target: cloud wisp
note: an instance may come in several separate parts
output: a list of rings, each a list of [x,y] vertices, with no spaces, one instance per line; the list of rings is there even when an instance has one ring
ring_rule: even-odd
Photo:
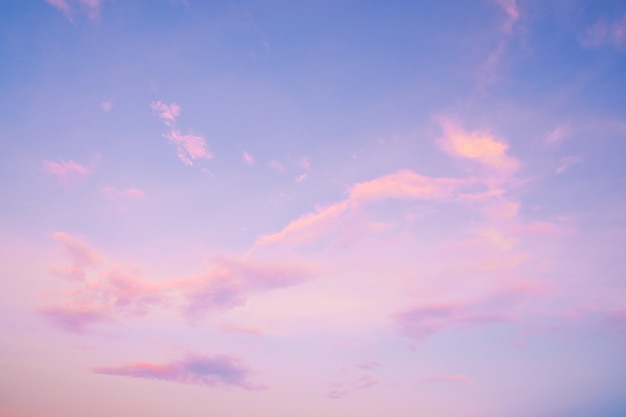
[[[227,355],[206,355],[190,354],[182,359],[164,363],[138,362],[118,366],[100,367],[94,368],[93,372],[104,375],[123,376],[137,378],[158,380],[217,388],[236,388],[248,390],[261,390],[265,387],[250,382],[249,377],[254,373],[242,359]]]
[[[60,10],[71,22],[77,13],[82,12],[86,14],[90,19],[95,21],[99,20],[102,8],[103,0],[45,0],[45,2]]]
[[[41,165],[42,171],[46,174],[55,178],[59,185],[66,188],[72,187],[82,182],[87,177],[92,174],[92,170],[85,166],[72,160],[61,160],[57,162],[54,161],[44,160]]]

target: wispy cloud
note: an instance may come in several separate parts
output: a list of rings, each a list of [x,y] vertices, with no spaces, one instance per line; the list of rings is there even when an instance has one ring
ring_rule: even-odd
[[[296,285],[312,278],[314,271],[304,266],[285,262],[279,263],[260,262],[256,260],[231,257],[221,257],[216,259],[213,268],[204,274],[201,278],[174,284],[174,287],[179,287],[185,295],[186,303],[185,311],[187,316],[192,320],[196,320],[208,313],[214,311],[221,311],[244,304],[247,297],[252,294]]]
[[[72,160],[65,161],[64,159],[57,162],[45,160],[41,164],[43,172],[56,178],[59,184],[65,187],[70,187],[77,184],[92,173],[90,169]]]
[[[555,171],[556,175],[562,174],[569,170],[572,166],[583,162],[583,158],[579,156],[569,155],[571,156],[566,156],[560,159],[559,164]]]
[[[437,375],[424,378],[423,381],[432,383],[437,382],[450,382],[455,383],[468,384],[473,382],[469,376],[461,374],[449,374],[445,375]]]
[[[496,0],[499,5],[501,6],[507,17],[502,26],[502,30],[507,34],[511,33],[515,24],[520,17],[520,13],[517,2],[516,0]]]
[[[143,191],[137,188],[118,189],[117,187],[111,186],[106,186],[101,189],[102,195],[107,199],[111,201],[115,201],[136,200],[143,199],[145,195]]]
[[[72,20],[74,15],[78,12],[85,12],[91,20],[98,20],[100,16],[103,0],[44,0],[49,4],[55,7],[64,13],[68,19]]]
[[[368,374],[364,374],[359,377],[353,381],[347,384],[335,384],[332,390],[328,394],[329,397],[333,399],[340,399],[354,392],[370,388],[375,385],[379,384],[379,380],[373,376]]]
[[[248,152],[244,151],[242,155],[242,157],[245,163],[249,165],[253,165],[254,163],[254,157],[250,154]]]
[[[106,100],[101,102],[101,109],[105,112],[109,112],[112,110],[113,106],[113,101],[109,100]]]
[[[87,332],[94,324],[111,321],[110,313],[106,310],[92,305],[73,304],[69,305],[44,308],[39,310],[39,313],[55,326],[63,330],[71,333],[82,334]]]
[[[94,368],[93,372],[105,375],[124,376],[138,378],[159,380],[217,388],[222,387],[233,387],[248,390],[259,390],[265,387],[251,383],[248,378],[254,373],[245,362],[239,358],[227,355],[207,355],[189,354],[183,359],[164,363],[142,362],[137,362],[126,365]]]
[[[569,126],[562,125],[557,127],[548,133],[545,137],[543,141],[544,144],[549,147],[557,147],[561,145],[571,134]]]
[[[318,207],[314,212],[306,214],[290,223],[281,231],[270,235],[260,236],[257,240],[257,244],[264,245],[285,241],[305,243],[313,241],[329,231],[335,229],[340,218],[368,203],[388,199],[416,199],[433,200],[446,198],[451,196],[453,190],[468,183],[466,181],[449,178],[433,178],[420,175],[410,170],[402,170],[395,173],[380,177],[373,180],[354,184],[349,190],[347,199],[328,206]]]
[[[270,160],[267,165],[268,165],[268,167],[277,172],[281,174],[284,174],[286,171],[284,165],[279,162],[274,160]]]
[[[586,47],[598,47],[608,45],[621,49],[626,43],[626,15],[611,22],[603,18],[596,21],[593,25],[588,28],[580,40],[581,44]]]
[[[209,160],[213,158],[213,154],[210,151],[204,138],[200,136],[192,134],[184,134],[176,128],[176,119],[180,114],[182,109],[178,104],[174,103],[168,105],[160,101],[155,101],[150,104],[154,114],[160,118],[168,130],[163,136],[171,143],[177,146],[177,154],[180,160],[187,165],[192,166],[195,159],[204,159]]]

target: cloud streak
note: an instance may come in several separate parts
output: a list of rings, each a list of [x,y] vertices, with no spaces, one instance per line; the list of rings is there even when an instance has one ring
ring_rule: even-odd
[[[94,368],[93,372],[104,375],[123,376],[137,378],[158,380],[216,388],[225,387],[231,387],[249,390],[258,390],[264,387],[250,383],[249,378],[253,372],[244,361],[237,357],[226,355],[216,355],[212,356],[206,355],[189,354],[183,359],[164,363],[140,362],[117,366],[101,367]]]

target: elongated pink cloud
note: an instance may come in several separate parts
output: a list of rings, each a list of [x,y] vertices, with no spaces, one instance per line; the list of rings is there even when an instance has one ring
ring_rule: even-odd
[[[449,374],[445,375],[438,375],[427,377],[422,380],[425,382],[449,382],[467,384],[473,382],[469,376],[461,374]]]
[[[71,10],[69,5],[66,0],[45,0],[47,3],[55,7],[60,10],[66,14],[69,14]]]
[[[130,200],[136,200],[143,199],[145,195],[143,191],[137,188],[119,189],[115,187],[111,186],[106,186],[101,189],[102,195],[107,199],[111,201]]]
[[[552,147],[558,147],[569,137],[570,133],[570,129],[566,126],[558,126],[550,132],[546,136],[544,140],[544,145]]]
[[[463,330],[485,325],[509,322],[515,320],[514,307],[529,296],[542,293],[536,288],[527,286],[507,288],[497,291],[481,300],[469,302],[465,301],[434,304],[426,302],[417,305],[392,316],[392,320],[401,334],[407,337],[423,341],[440,332],[454,330]]]
[[[137,378],[160,380],[187,384],[198,385],[216,388],[221,387],[235,387],[247,390],[258,390],[264,387],[249,382],[249,377],[254,373],[242,359],[227,355],[203,355],[191,354],[180,360],[163,363],[143,362],[137,362],[126,365],[94,368],[93,372],[104,375],[125,376]]]
[[[65,187],[73,186],[91,174],[91,170],[88,168],[72,160],[67,161],[63,160],[57,162],[44,160],[42,164],[42,170],[46,173],[56,178],[59,184]]]
[[[467,159],[492,169],[497,172],[504,175],[511,174],[517,170],[519,166],[519,162],[514,158],[507,155],[509,147],[504,141],[485,131],[467,132],[456,123],[450,119],[440,119],[440,125],[444,133],[444,137],[439,140],[439,145],[442,150],[457,158]]]
[[[420,175],[410,170],[402,170],[395,173],[379,177],[373,180],[354,184],[348,191],[348,198],[344,200],[325,207],[317,207],[314,212],[306,214],[291,222],[281,231],[273,234],[260,236],[257,240],[257,244],[264,245],[276,243],[282,241],[290,241],[298,243],[305,243],[313,241],[329,231],[336,229],[339,221],[361,206],[372,202],[390,199],[421,200],[436,200],[451,197],[454,191],[460,187],[472,183],[473,181],[445,178],[433,178]]]

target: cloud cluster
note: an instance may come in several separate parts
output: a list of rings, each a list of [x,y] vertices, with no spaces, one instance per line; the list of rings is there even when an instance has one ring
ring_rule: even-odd
[[[69,258],[69,262],[51,266],[51,274],[69,281],[74,287],[62,295],[65,302],[41,309],[40,313],[56,326],[75,333],[85,333],[93,324],[119,321],[127,318],[145,315],[155,308],[172,308],[191,321],[198,321],[210,313],[223,312],[244,304],[249,296],[299,284],[313,277],[314,270],[310,267],[286,261],[278,262],[266,262],[244,257],[224,256],[216,257],[211,268],[196,278],[176,279],[160,282],[145,280],[135,268],[112,263],[82,240],[63,232],[56,232],[53,237],[61,246],[64,257]]]
[[[181,107],[175,103],[168,105],[160,101],[151,102],[151,107],[155,115],[157,115],[168,129],[163,136],[172,144],[176,145],[177,149],[177,154],[180,160],[187,165],[192,166],[195,159],[205,159],[210,161],[213,157],[204,138],[190,133],[184,135],[176,126],[176,118],[181,114]]]

